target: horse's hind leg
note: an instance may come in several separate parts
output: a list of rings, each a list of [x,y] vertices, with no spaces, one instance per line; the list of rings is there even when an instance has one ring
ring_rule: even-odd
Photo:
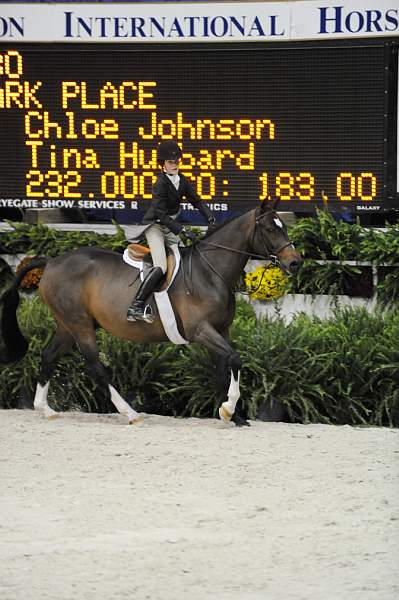
[[[49,407],[47,399],[50,380],[56,366],[58,359],[72,350],[74,342],[73,337],[64,329],[59,325],[55,333],[42,353],[41,365],[34,401],[34,409],[42,411],[47,418],[55,417],[58,413]]]
[[[141,422],[139,415],[122,397],[113,386],[109,383],[109,379],[105,368],[100,360],[94,331],[88,330],[84,334],[80,333],[76,339],[80,349],[84,357],[88,374],[98,385],[102,385],[108,389],[110,394],[110,399],[120,414],[125,415],[128,419],[129,424],[136,424]]]

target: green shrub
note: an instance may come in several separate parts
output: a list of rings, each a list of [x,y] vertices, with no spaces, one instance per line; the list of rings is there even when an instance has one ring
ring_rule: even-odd
[[[33,398],[40,366],[41,352],[50,339],[55,329],[55,324],[47,308],[36,294],[23,300],[18,310],[18,320],[22,331],[29,341],[29,351],[22,361],[16,364],[0,367],[0,407],[7,408],[13,408],[18,406],[23,398],[27,396],[32,400]],[[87,377],[84,372],[83,358],[78,352],[72,357],[67,357],[62,359],[57,367],[51,382],[49,397],[58,410],[74,409],[97,410],[99,406],[94,392],[95,386]]]
[[[365,231],[358,223],[354,224],[350,224],[343,221],[335,221],[330,212],[317,209],[315,217],[299,219],[295,224],[290,227],[289,232],[291,238],[294,242],[299,252],[308,258],[329,260],[327,259],[344,260],[359,260],[359,249],[362,237]]]
[[[325,320],[299,315],[288,325],[279,319],[257,321],[250,305],[239,301],[231,333],[232,346],[242,355],[241,402],[247,416],[254,419],[263,404],[282,403],[291,422],[317,422],[399,426],[399,352],[397,345],[399,330],[399,312],[368,314],[364,309],[336,311],[332,318]],[[137,410],[180,416],[216,416],[220,401],[215,390],[215,367],[207,351],[197,345],[177,346],[167,343],[155,345],[135,344],[113,338],[103,331],[98,331],[99,349],[115,386]],[[387,226],[386,231],[365,230],[358,226],[336,221],[326,212],[318,211],[316,217],[299,220],[290,230],[290,237],[308,259],[296,278],[291,279],[291,290],[304,293],[344,293],[351,280],[360,275],[360,267],[344,264],[345,259],[395,263],[399,254],[399,226]],[[28,355],[19,364],[0,367],[0,407],[7,408],[18,406],[33,398],[41,352],[54,330],[54,323],[46,308],[34,293],[30,299],[25,298],[19,309],[19,322],[30,343]],[[0,234],[1,252],[55,255],[78,247],[96,245],[120,251],[126,246],[124,231],[120,227],[114,236],[83,232],[62,232],[44,226],[15,223],[12,231]],[[49,400],[57,410],[75,409],[100,412],[114,410],[102,392],[85,374],[83,360],[78,352],[60,361],[51,382]],[[399,299],[398,269],[381,267],[378,288],[379,302],[392,307]],[[0,286],[8,284],[11,274],[7,264],[0,266]],[[312,258],[336,259],[337,263],[317,264]]]
[[[304,265],[295,277],[290,278],[290,291],[294,293],[325,294],[346,294],[370,297],[372,293],[371,275],[366,273],[367,267],[345,264],[345,261],[372,262],[378,265],[399,263],[399,225],[386,224],[383,230],[362,228],[358,223],[352,224],[334,220],[330,213],[317,209],[315,217],[299,219],[289,230],[290,237],[305,259]],[[396,305],[399,300],[399,267],[392,267],[387,275],[381,270],[376,291],[379,305],[385,307]],[[314,260],[333,260],[337,263],[318,264]]]
[[[372,229],[364,230],[364,234],[362,235],[359,250],[359,256],[358,260],[369,261],[379,264],[386,263],[388,264],[399,263],[399,225],[395,224],[386,224],[384,230],[376,229]]]
[[[311,259],[305,261],[303,265],[296,275],[288,279],[288,291],[292,293],[313,294],[311,295],[324,294],[336,295],[343,294],[358,295],[350,292],[355,291],[355,286],[358,285],[359,278],[362,274],[362,268],[355,265],[349,265],[345,263],[331,263],[319,264]],[[368,297],[370,294],[370,283],[361,295]]]
[[[7,254],[13,254],[24,253],[32,255],[56,256],[73,249],[86,246],[97,246],[118,251],[122,251],[126,246],[125,231],[115,222],[116,232],[114,235],[100,234],[94,232],[76,231],[72,232],[54,229],[42,224],[33,225],[31,224],[7,221],[12,228],[11,231],[2,232],[0,235],[0,253]]]
[[[290,422],[315,422],[343,424],[399,426],[399,312],[372,315],[361,309],[337,311],[331,319],[323,320],[300,314],[288,325],[280,319],[257,321],[250,305],[239,301],[231,333],[232,346],[242,355],[241,400],[245,415],[254,419],[263,404],[283,403]],[[100,351],[115,386],[138,411],[179,416],[215,417],[220,401],[215,390],[215,369],[207,351],[195,344],[180,347],[169,343],[157,344],[136,344],[114,338],[99,330],[98,339]],[[42,349],[52,334],[54,324],[46,308],[36,296],[22,302],[18,315],[22,330],[30,341],[29,352],[21,363],[0,367],[0,408],[17,407],[24,396],[33,397]],[[62,359],[50,384],[49,401],[58,410],[74,409],[101,412],[114,410],[109,402],[104,401],[101,391],[86,377],[82,358],[77,354]]]
[[[387,224],[385,231],[362,228],[358,223],[350,224],[340,221],[335,221],[329,212],[318,209],[314,217],[299,219],[289,230],[289,235],[300,252],[305,258],[305,264],[295,277],[290,278],[290,291],[297,293],[324,294],[342,294],[370,296],[370,284],[360,278],[359,284],[360,267],[353,265],[346,265],[344,261],[368,261],[380,264],[397,262],[399,254],[399,226]],[[56,256],[70,250],[84,246],[97,246],[122,252],[126,245],[124,230],[115,223],[116,234],[108,235],[82,231],[70,232],[53,229],[43,224],[34,225],[23,223],[8,222],[13,230],[0,233],[0,253],[14,254],[21,253],[36,255]],[[395,268],[387,277],[382,277],[378,286],[378,301],[383,306],[396,304],[399,299],[399,269]],[[314,263],[315,259],[334,260],[339,262],[321,265]],[[353,282],[357,282],[354,291]]]

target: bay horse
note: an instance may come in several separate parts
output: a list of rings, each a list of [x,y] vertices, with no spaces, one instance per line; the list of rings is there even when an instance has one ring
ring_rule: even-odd
[[[34,401],[34,408],[42,411],[48,419],[57,415],[47,403],[49,382],[58,360],[77,344],[84,358],[88,374],[103,387],[118,411],[126,416],[130,424],[139,423],[140,417],[109,382],[106,370],[99,358],[95,329],[101,327],[114,336],[136,342],[164,342],[168,340],[156,307],[154,311],[155,321],[151,323],[126,321],[127,309],[139,284],[138,270],[124,262],[121,254],[105,249],[89,247],[71,251],[55,258],[32,261],[19,274],[0,300],[3,307],[1,331],[6,352],[3,362],[19,361],[25,354],[29,345],[18,327],[16,311],[19,303],[19,286],[26,273],[38,266],[45,267],[39,286],[39,293],[49,308],[56,322],[56,331],[43,352]],[[218,416],[225,421],[233,420],[237,425],[249,424],[235,411],[239,395],[241,357],[228,342],[228,331],[235,315],[235,298],[234,289],[247,262],[251,258],[276,261],[288,273],[295,273],[302,263],[302,259],[288,238],[286,230],[275,211],[275,206],[267,206],[264,201],[260,207],[250,210],[220,225],[182,252],[181,266],[169,290],[169,296],[174,311],[179,332],[187,342],[195,342],[207,348],[227,375],[220,389],[221,403]]]

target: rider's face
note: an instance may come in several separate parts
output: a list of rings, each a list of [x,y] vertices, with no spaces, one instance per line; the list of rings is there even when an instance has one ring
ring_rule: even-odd
[[[166,173],[170,175],[174,175],[178,173],[180,160],[178,159],[176,160],[166,160],[164,163],[164,169]]]

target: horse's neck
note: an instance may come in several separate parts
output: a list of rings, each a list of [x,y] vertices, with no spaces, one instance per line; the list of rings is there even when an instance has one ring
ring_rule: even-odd
[[[204,244],[200,244],[200,249],[204,248],[206,257],[209,262],[223,278],[227,282],[233,284],[237,282],[249,258],[248,253],[250,247],[251,231],[252,231],[251,222],[252,212],[240,216],[227,224],[204,240]],[[208,251],[206,246],[206,242],[217,244],[217,247],[208,246]]]

